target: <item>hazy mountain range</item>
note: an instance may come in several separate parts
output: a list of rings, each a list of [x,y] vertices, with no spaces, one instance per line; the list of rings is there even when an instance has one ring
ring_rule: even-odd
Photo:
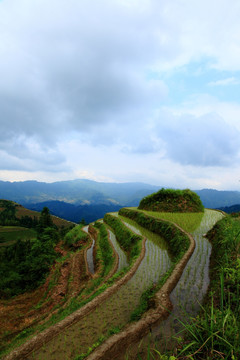
[[[142,183],[107,183],[78,179],[80,180],[62,181],[49,183],[33,181],[13,182],[8,182],[0,181],[0,198],[12,200],[21,203],[35,203],[53,200],[63,201],[69,203],[77,205],[102,204],[135,205],[144,196],[158,190],[160,187]]]
[[[140,200],[145,196],[158,190],[163,186],[156,186],[138,182],[132,183],[106,183],[80,179],[79,180],[63,181],[49,183],[33,181],[13,182],[8,182],[0,181],[0,198],[15,201],[30,209],[40,211],[46,205],[53,214],[71,221],[78,222],[83,218],[88,222],[93,221],[104,216],[106,212],[116,211],[123,206],[138,206]],[[228,207],[236,204],[240,204],[240,192],[236,191],[220,191],[209,189],[194,190],[200,197],[205,207],[212,208],[219,208]]]

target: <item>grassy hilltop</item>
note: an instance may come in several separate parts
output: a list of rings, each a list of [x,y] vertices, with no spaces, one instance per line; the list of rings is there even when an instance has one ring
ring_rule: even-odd
[[[199,196],[195,193],[188,189],[182,190],[162,189],[157,192],[147,196],[142,199],[140,203],[138,209],[145,210],[161,212],[204,212],[204,207],[201,201]]]

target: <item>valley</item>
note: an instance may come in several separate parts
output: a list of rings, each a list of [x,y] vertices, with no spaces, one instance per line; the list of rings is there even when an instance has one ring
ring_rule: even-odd
[[[130,207],[106,214],[102,220],[93,222],[87,226],[78,225],[60,234],[54,247],[57,254],[49,273],[43,283],[35,289],[16,296],[0,300],[1,313],[3,326],[1,336],[3,360],[18,359],[120,359],[171,359],[185,358],[194,351],[194,360],[214,355],[213,333],[211,339],[212,347],[204,348],[204,354],[200,343],[199,350],[193,347],[197,344],[191,341],[185,323],[195,318],[202,308],[202,304],[211,305],[210,289],[225,285],[229,275],[221,275],[223,280],[220,284],[213,270],[213,261],[211,255],[216,250],[206,237],[210,230],[211,240],[218,235],[217,231],[211,234],[211,230],[227,218],[222,212],[203,208],[200,201],[190,192],[178,192],[161,190],[153,196],[149,195],[144,199],[147,209]],[[232,269],[238,264],[239,240],[235,234],[235,246],[231,247]],[[237,218],[228,220],[228,232],[240,233],[240,224]],[[227,346],[222,345],[221,352],[228,354],[238,354],[239,348],[231,345]],[[215,294],[216,312],[220,304],[223,313],[225,306],[229,306],[226,298],[219,299]],[[239,304],[239,298],[234,295],[236,290],[233,284],[229,292],[234,299],[233,315]],[[168,210],[165,192],[170,196],[170,206]],[[164,197],[164,211],[159,210]],[[191,213],[186,209],[193,209],[193,202],[197,206]],[[232,282],[238,280],[237,274]],[[225,317],[224,324],[228,323]]]

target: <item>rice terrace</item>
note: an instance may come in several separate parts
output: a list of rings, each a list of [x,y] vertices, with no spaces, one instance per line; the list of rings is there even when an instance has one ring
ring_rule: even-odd
[[[0,355],[2,360],[27,359],[49,360],[114,359],[120,360],[149,359],[174,360],[179,359],[240,359],[240,214],[228,215],[220,211],[204,208],[198,195],[190,190],[162,189],[143,198],[138,207],[121,208],[118,212],[108,213],[103,218],[87,225],[71,223],[52,216],[46,207],[39,213],[30,212],[14,202],[1,199],[0,228]]]

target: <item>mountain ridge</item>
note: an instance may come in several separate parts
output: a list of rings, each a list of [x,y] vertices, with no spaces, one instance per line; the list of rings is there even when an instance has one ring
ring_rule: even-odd
[[[163,187],[139,182],[114,183],[98,182],[87,179],[76,179],[72,180],[59,181],[51,183],[41,182],[34,180],[12,182],[6,181],[0,181],[0,198],[15,201],[30,209],[40,211],[44,206],[48,206],[52,214],[74,222],[78,222],[84,219],[88,222],[93,221],[103,216],[105,212],[117,211],[122,207],[138,206],[141,199],[146,196],[156,192]],[[199,195],[204,207],[211,208],[220,208],[234,205],[240,203],[240,192],[236,191],[208,189],[202,189],[200,190],[193,190]]]

